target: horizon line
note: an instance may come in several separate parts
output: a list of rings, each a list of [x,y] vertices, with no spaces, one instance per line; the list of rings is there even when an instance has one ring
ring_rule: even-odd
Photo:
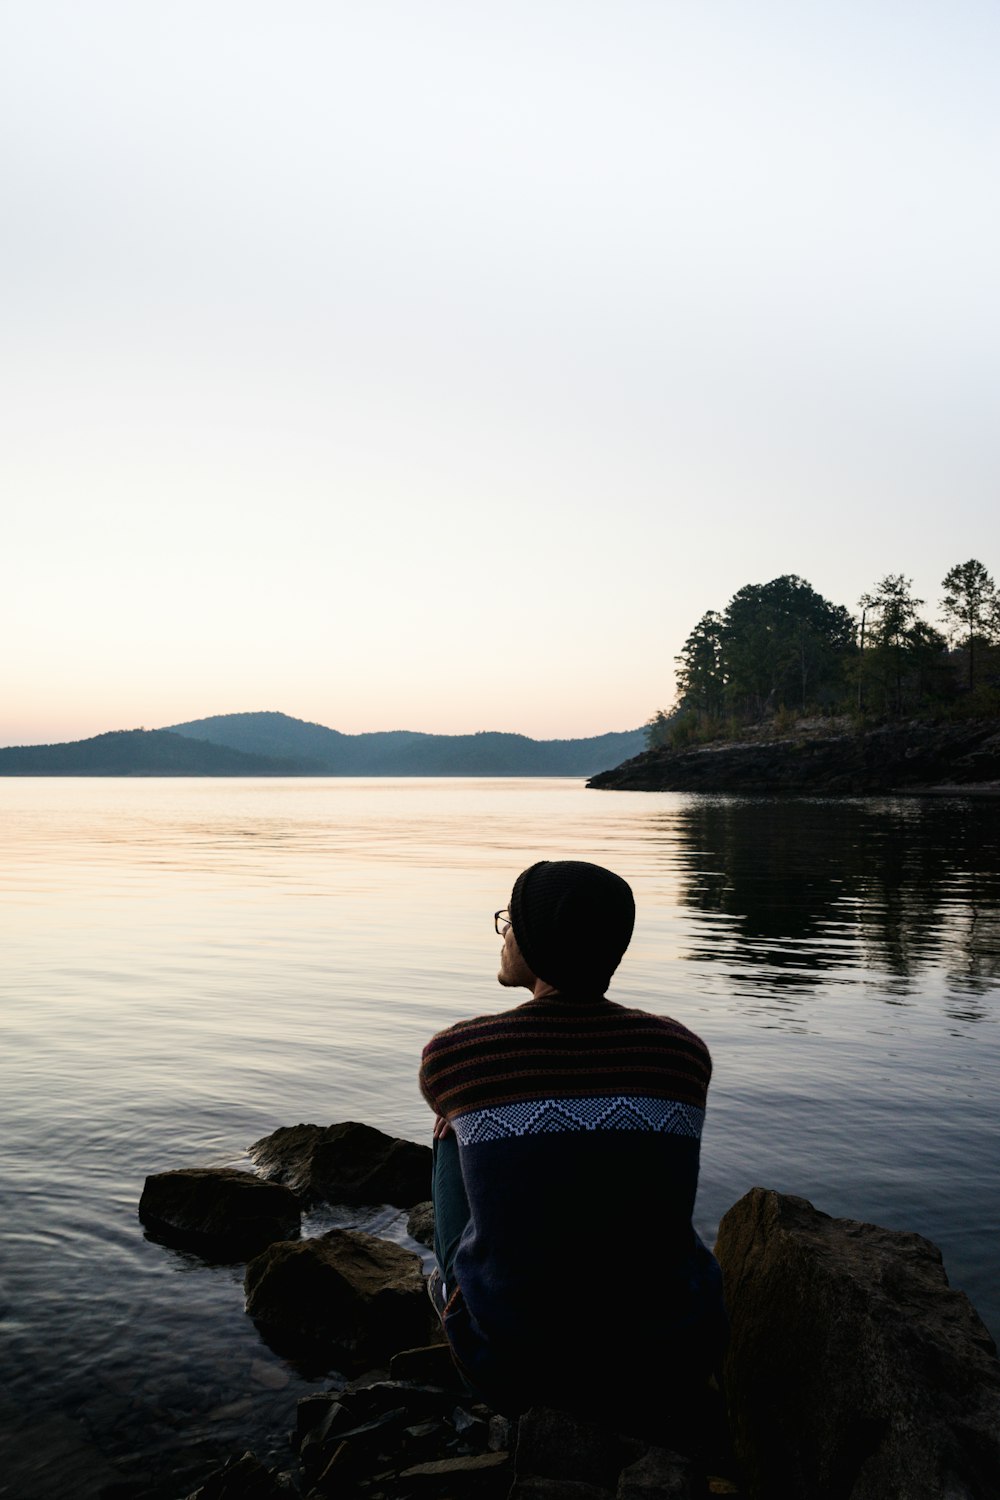
[[[65,739],[8,742],[0,745],[0,749],[42,748],[46,746],[78,744],[110,734],[131,733],[177,733],[179,724],[199,724],[211,720],[253,717],[268,715],[290,720],[295,723],[318,728],[346,738],[355,738],[383,734],[412,734],[427,738],[466,738],[481,735],[503,735],[525,739],[533,743],[567,743],[635,733],[645,728],[645,723],[624,729],[601,731],[597,733],[540,736],[528,734],[523,731],[494,728],[454,731],[421,730],[398,726],[388,729],[375,729],[356,731],[343,731],[315,720],[303,719],[279,709],[260,709],[256,710],[238,710],[177,721],[173,724],[150,726],[143,725],[123,726]]]

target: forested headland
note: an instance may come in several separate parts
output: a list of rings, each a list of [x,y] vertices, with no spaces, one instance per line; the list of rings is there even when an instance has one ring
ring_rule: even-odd
[[[898,790],[938,791],[952,787],[1000,793],[1000,594],[984,564],[974,558],[945,572],[934,619],[903,573],[885,575],[850,608],[825,598],[794,573],[738,589],[723,611],[708,610],[694,626],[677,658],[677,697],[672,710],[658,710],[647,725],[647,750],[636,758],[591,779],[588,785],[610,789],[817,793],[851,795]]]
[[[825,716],[850,715],[859,729],[907,717],[988,716],[1000,712],[1000,593],[983,563],[975,559],[951,567],[942,580],[936,625],[925,613],[926,601],[913,595],[911,580],[901,574],[887,574],[859,599],[854,610],[826,599],[795,573],[740,588],[721,612],[710,608],[691,630],[677,659],[677,702],[672,710],[658,710],[648,724],[648,745],[679,747],[732,735],[767,720],[781,728],[810,713]]]

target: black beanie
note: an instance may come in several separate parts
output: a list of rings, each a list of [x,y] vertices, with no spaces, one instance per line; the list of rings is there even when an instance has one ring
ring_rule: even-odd
[[[604,867],[581,861],[541,861],[526,869],[515,881],[509,907],[515,940],[529,968],[537,976],[560,990],[604,994],[631,938],[636,910],[628,882]]]

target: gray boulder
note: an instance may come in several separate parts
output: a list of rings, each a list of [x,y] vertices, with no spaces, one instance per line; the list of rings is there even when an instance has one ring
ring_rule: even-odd
[[[514,1463],[516,1479],[508,1500],[693,1500],[704,1493],[705,1471],[689,1458],[614,1431],[599,1422],[554,1409],[534,1407],[518,1418]]]
[[[427,1247],[433,1249],[434,1243],[435,1220],[433,1202],[429,1200],[416,1203],[411,1209],[407,1221],[407,1232],[413,1239]]]
[[[696,1495],[703,1493],[700,1477],[690,1459],[663,1448],[651,1447],[635,1462],[623,1470],[619,1478],[615,1500],[695,1500]]]
[[[435,1319],[427,1294],[418,1256],[400,1246],[361,1231],[335,1229],[318,1238],[273,1244],[248,1264],[245,1278],[246,1310],[276,1347],[324,1350],[371,1363],[427,1341]]]
[[[722,1219],[716,1251],[722,1267],[732,1330],[725,1375],[733,1438],[752,1496],[780,1500],[809,1496],[809,1500],[982,1500],[1000,1494],[1000,1366],[992,1339],[965,1295],[949,1287],[939,1250],[922,1236],[826,1216],[805,1200],[754,1187]]]
[[[564,1411],[534,1406],[518,1419],[514,1465],[517,1475],[550,1480],[579,1482],[613,1491],[623,1466],[641,1454],[642,1445],[621,1436],[599,1423]]]
[[[430,1147],[392,1136],[365,1124],[349,1121],[326,1126],[306,1124],[280,1128],[249,1146],[249,1156],[264,1178],[286,1184],[306,1201],[353,1205],[388,1203],[407,1210],[427,1198],[431,1177],[432,1153]]]
[[[185,1168],[147,1176],[139,1204],[139,1217],[154,1237],[198,1251],[207,1256],[241,1258],[259,1252],[266,1244],[298,1234],[301,1216],[299,1200],[286,1186],[264,1181],[253,1174],[233,1168]]]

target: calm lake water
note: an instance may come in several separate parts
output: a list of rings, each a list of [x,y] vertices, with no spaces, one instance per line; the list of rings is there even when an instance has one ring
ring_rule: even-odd
[[[0,1496],[56,1494],[68,1455],[96,1474],[105,1460],[127,1480],[151,1473],[162,1496],[186,1495],[213,1459],[251,1445],[265,1462],[287,1461],[286,1434],[308,1379],[265,1347],[242,1310],[242,1268],[212,1267],[146,1240],[135,1213],[145,1174],[175,1166],[240,1162],[248,1143],[279,1125],[356,1119],[427,1141],[432,1120],[416,1088],[416,1063],[425,1038],[449,1021],[511,1003],[494,982],[499,947],[491,923],[520,868],[540,857],[590,858],[622,872],[635,889],[639,921],[611,997],[675,1016],[704,1036],[715,1058],[696,1224],[709,1243],[724,1210],[755,1183],[808,1197],[822,1210],[922,1232],[941,1246],[952,1282],[968,1292],[996,1336],[1000,1331],[1000,1150],[1000,805],[985,801],[881,798],[839,802],[586,791],[576,780],[172,780],[0,779],[0,823],[3,943],[0,1167],[4,1232],[0,1287],[0,1415],[21,1444],[0,1476]],[[366,1221],[399,1239],[406,1226],[389,1210]]]

